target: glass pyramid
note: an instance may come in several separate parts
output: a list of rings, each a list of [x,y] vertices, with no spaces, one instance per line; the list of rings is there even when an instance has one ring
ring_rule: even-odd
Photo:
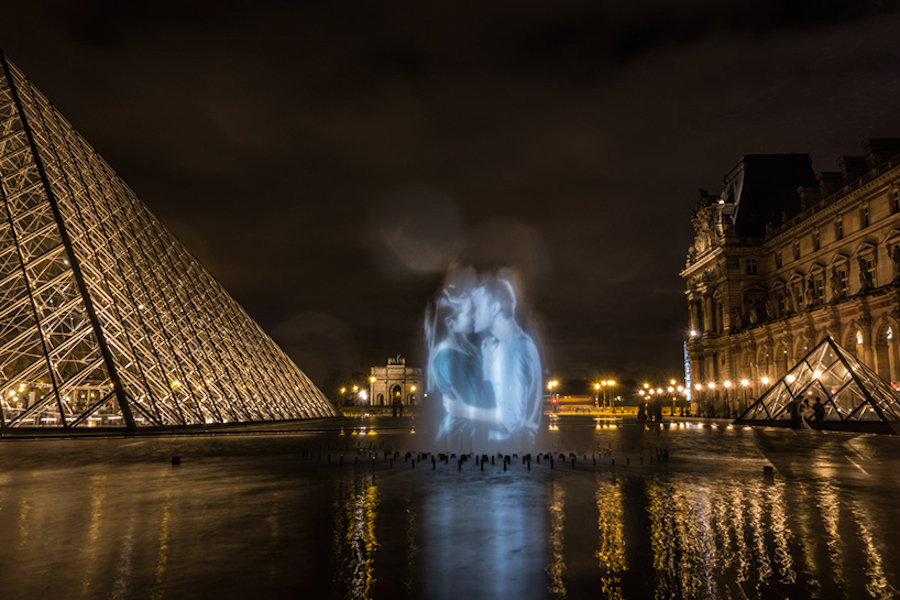
[[[817,396],[825,406],[825,429],[834,429],[896,433],[900,425],[900,394],[879,376],[831,339],[827,337],[739,417],[734,423],[791,426],[791,403],[808,399],[811,407]]]
[[[0,430],[36,427],[70,428],[168,426],[303,419],[337,415],[325,396],[209,274],[6,56],[0,51]]]

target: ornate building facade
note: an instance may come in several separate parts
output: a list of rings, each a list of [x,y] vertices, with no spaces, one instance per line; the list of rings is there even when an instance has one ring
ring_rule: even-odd
[[[716,197],[702,190],[692,218],[695,236],[683,272],[689,311],[690,335],[687,345],[696,412],[734,415],[744,409],[827,335],[832,337],[896,388],[900,382],[900,353],[897,348],[900,331],[900,139],[870,139],[863,142],[864,156],[843,156],[837,161],[841,171],[814,174],[809,155],[747,155],[725,176],[722,193]]]
[[[404,358],[399,355],[397,357],[389,359],[385,366],[371,368],[369,381],[370,385],[370,406],[389,406],[397,402],[404,405],[410,405],[417,404],[417,400],[422,392],[423,372],[421,368],[408,367]]]

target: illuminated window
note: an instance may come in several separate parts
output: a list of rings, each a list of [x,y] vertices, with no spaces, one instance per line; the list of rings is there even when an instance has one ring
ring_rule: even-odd
[[[886,332],[886,339],[888,340],[892,340],[893,338],[893,332],[892,327],[888,327],[887,331]]]
[[[862,345],[863,343],[863,336],[861,332],[862,331],[857,331],[856,334],[856,344],[858,345]]]

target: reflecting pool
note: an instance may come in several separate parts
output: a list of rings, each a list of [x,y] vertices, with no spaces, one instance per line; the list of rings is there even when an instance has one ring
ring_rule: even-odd
[[[445,463],[417,453],[422,436],[409,421],[336,422],[311,430],[234,435],[78,440],[0,441],[0,598],[497,598],[889,598],[897,596],[900,528],[896,516],[900,485],[900,440],[883,436],[779,430],[756,430],[687,422],[652,430],[629,424],[604,427],[587,418],[555,418],[542,443],[553,456],[552,469],[546,454],[526,465],[520,456],[483,462],[449,457]],[[774,466],[774,480],[764,478],[763,467]]]

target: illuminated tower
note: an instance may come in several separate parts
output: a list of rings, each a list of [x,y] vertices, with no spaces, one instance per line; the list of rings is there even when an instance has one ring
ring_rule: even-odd
[[[76,430],[83,427],[138,427],[287,420],[335,416],[335,410],[320,391],[185,248],[19,70],[0,51],[0,395],[0,428],[56,427]]]

